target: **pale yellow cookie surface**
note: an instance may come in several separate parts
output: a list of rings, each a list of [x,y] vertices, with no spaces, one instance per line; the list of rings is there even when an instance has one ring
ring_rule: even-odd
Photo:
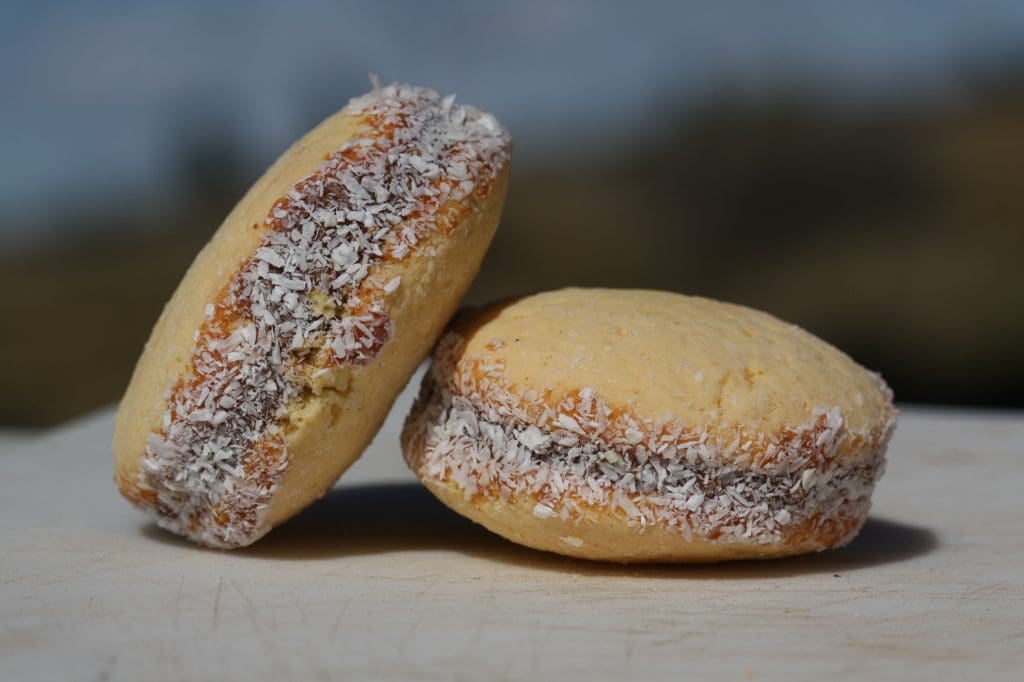
[[[464,355],[502,363],[504,376],[517,393],[551,388],[559,395],[591,386],[609,405],[627,407],[648,419],[673,418],[687,425],[744,426],[762,433],[802,426],[816,407],[839,407],[849,428],[860,430],[887,419],[891,408],[876,376],[830,345],[803,330],[760,311],[714,300],[659,291],[573,288],[537,294],[463,320],[456,330],[465,338]]]

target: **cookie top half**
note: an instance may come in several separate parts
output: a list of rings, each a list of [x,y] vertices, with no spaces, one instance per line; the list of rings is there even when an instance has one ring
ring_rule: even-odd
[[[787,439],[842,430],[845,435],[829,455],[830,459],[872,454],[890,432],[894,417],[891,392],[878,375],[867,370],[839,350],[798,327],[753,309],[703,298],[658,291],[572,288],[535,295],[462,316],[441,348],[439,372],[456,392],[471,393],[482,403],[500,411],[511,411],[556,429],[569,425],[606,441],[638,441],[653,432],[680,429],[683,437],[698,436],[717,442],[722,458],[749,456],[771,459]],[[753,441],[745,453],[729,444],[738,439],[738,446]]]

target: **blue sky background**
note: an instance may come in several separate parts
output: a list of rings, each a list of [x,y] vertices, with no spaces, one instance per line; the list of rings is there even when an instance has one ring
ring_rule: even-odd
[[[174,143],[194,121],[228,120],[235,136],[247,144],[254,164],[265,165],[305,129],[367,87],[367,73],[428,85],[496,111],[516,134],[518,161],[526,163],[585,148],[598,133],[612,146],[631,139],[645,123],[657,123],[661,112],[724,88],[755,94],[785,85],[832,94],[849,103],[884,104],[911,96],[955,98],[963,64],[1024,46],[1024,1],[841,2],[823,1],[688,3],[565,2],[538,0],[517,3],[455,2],[342,3],[307,0],[292,2],[64,2],[4,3],[0,20],[0,205],[15,212],[56,187],[79,194],[120,192],[147,195],[165,178]],[[7,220],[0,230],[18,230],[18,220]]]

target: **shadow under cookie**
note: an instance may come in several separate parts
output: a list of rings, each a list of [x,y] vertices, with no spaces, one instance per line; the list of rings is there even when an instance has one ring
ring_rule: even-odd
[[[623,565],[580,560],[537,551],[511,543],[446,508],[418,483],[343,486],[332,490],[311,507],[252,546],[231,553],[256,559],[308,561],[391,553],[441,550],[524,567],[586,575],[613,575],[673,579],[756,579],[827,573],[836,574],[910,560],[933,551],[940,543],[932,530],[889,519],[869,518],[857,538],[845,548],[783,559],[692,565]],[[175,544],[197,551],[208,551],[184,541],[149,523],[144,526],[142,534],[155,541]]]

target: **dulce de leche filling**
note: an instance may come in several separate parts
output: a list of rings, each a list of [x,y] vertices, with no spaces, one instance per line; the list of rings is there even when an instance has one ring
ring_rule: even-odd
[[[685,424],[669,419],[653,422],[607,404],[590,387],[562,396],[514,391],[505,379],[501,362],[472,357],[460,359],[462,342],[456,333],[441,340],[433,366],[402,435],[409,467],[425,478],[456,486],[467,499],[534,499],[533,516],[579,522],[592,510],[616,513],[638,531],[653,525],[716,542],[754,545],[805,544],[819,549],[848,542],[866,517],[874,485],[883,472],[885,450],[895,424],[891,413],[886,423],[863,431],[849,429],[838,406],[814,409],[804,425],[776,433],[757,433],[745,428],[717,430],[698,424]]]
[[[207,306],[187,369],[167,393],[167,407],[159,431],[150,434],[142,457],[138,484],[143,505],[154,510],[158,524],[208,545],[226,547],[248,544],[265,532],[262,519],[289,463],[284,430],[289,403],[308,389],[310,381],[338,366],[369,364],[395,333],[385,299],[401,285],[400,277],[380,282],[372,276],[376,264],[404,259],[434,231],[446,233],[458,225],[459,213],[440,209],[450,202],[486,197],[498,170],[507,159],[509,138],[493,116],[428,90],[403,85],[380,88],[349,104],[348,113],[365,119],[365,135],[348,141],[274,204],[266,220],[266,232],[259,247],[238,269],[217,300]]]

